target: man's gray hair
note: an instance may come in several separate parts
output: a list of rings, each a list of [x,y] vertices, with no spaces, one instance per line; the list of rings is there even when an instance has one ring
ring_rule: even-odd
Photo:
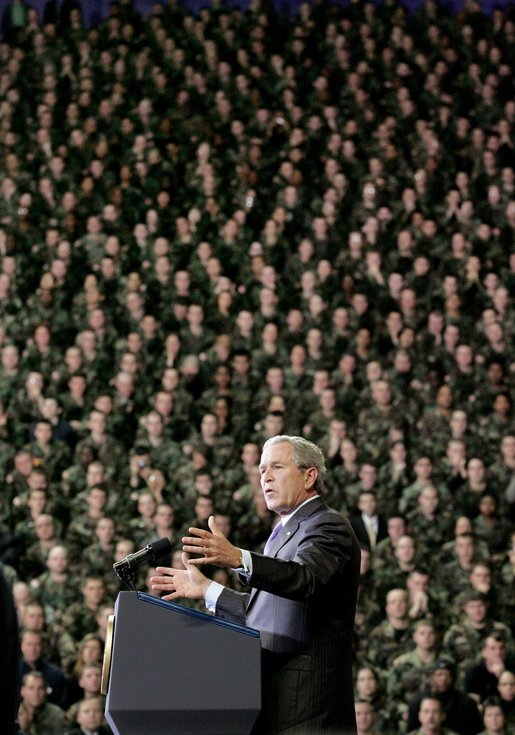
[[[300,436],[278,435],[268,439],[263,446],[263,451],[270,446],[281,443],[289,443],[292,447],[293,452],[292,457],[297,468],[302,470],[314,467],[317,469],[318,475],[313,489],[318,493],[322,493],[324,486],[324,481],[326,470],[324,455],[320,448],[312,442]]]

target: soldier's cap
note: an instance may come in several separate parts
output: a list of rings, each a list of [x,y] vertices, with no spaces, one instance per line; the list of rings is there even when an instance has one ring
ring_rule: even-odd
[[[433,668],[433,672],[440,670],[445,670],[449,671],[454,679],[455,672],[455,668],[453,662],[449,659],[441,658],[436,661]]]

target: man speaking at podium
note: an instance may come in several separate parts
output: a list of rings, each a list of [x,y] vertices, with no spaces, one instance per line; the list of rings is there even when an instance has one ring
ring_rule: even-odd
[[[359,573],[359,546],[349,523],[336,511],[327,507],[321,498],[325,466],[323,454],[317,446],[301,437],[275,436],[264,444],[260,464],[261,486],[269,508],[280,516],[262,555],[232,546],[217,527],[213,518],[209,520],[210,531],[190,527],[190,536],[183,539],[183,552],[203,555],[198,558],[183,556],[186,570],[158,567],[152,582],[153,589],[166,592],[164,599],[192,598],[205,600],[207,607],[219,617],[260,630],[262,651],[262,709],[251,735],[355,735],[355,724],[351,660],[353,629]],[[229,567],[236,570],[251,589],[249,594],[227,589],[205,577],[198,568],[205,564]]]

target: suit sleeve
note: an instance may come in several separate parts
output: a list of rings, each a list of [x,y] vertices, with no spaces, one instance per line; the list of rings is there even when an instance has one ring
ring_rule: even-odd
[[[323,513],[315,519],[310,519],[308,527],[297,546],[292,544],[293,555],[291,560],[268,557],[257,553],[252,553],[253,570],[250,585],[278,596],[294,600],[306,600],[317,594],[338,576],[342,576],[348,572],[355,573],[355,568],[359,561],[359,548],[350,524],[337,513]]]
[[[250,595],[247,593],[242,593],[231,589],[225,588],[220,595],[217,601],[215,613],[217,617],[235,623],[242,625],[246,625],[246,611]]]

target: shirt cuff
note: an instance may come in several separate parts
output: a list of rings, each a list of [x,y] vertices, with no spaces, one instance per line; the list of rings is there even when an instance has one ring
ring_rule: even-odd
[[[245,549],[240,549],[241,553],[241,557],[243,564],[238,567],[233,569],[233,571],[237,572],[240,577],[247,585],[251,577],[253,569],[252,558],[250,551]]]
[[[212,581],[207,589],[205,596],[205,604],[209,611],[214,613],[216,609],[216,605],[217,601],[224,589],[225,589],[223,585],[217,582]]]

